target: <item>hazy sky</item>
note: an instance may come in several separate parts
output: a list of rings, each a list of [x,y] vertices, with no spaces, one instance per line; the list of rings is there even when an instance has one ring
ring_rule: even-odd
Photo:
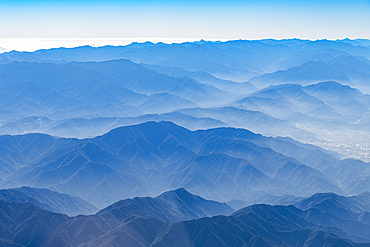
[[[125,1],[111,0],[61,0],[48,1],[44,0],[20,0],[4,1],[0,0],[0,38],[119,38],[148,37],[222,39],[234,39],[289,38],[293,37],[313,39],[361,38],[370,38],[370,0],[304,0],[287,0],[283,1],[273,0],[244,1],[238,0],[223,1],[195,0],[182,1],[176,0],[129,0]]]

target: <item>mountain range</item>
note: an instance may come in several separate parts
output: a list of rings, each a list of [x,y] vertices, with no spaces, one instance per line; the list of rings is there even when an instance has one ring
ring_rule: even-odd
[[[370,246],[370,147],[368,141],[370,133],[370,41],[365,39],[315,40],[286,39],[282,40],[265,39],[261,40],[201,41],[169,44],[148,42],[119,46],[60,48],[30,52],[13,51],[0,54],[0,246],[141,246]]]
[[[317,194],[300,202],[301,209],[295,206],[272,206],[264,204],[258,204],[241,209],[235,212],[225,204],[205,200],[182,189],[166,192],[154,198],[146,197],[120,201],[100,211],[96,215],[70,217],[41,209],[30,203],[23,203],[0,200],[0,213],[2,218],[0,235],[2,246],[144,246],[257,246],[369,246],[367,230],[370,226],[366,217],[359,217],[351,219],[345,219],[349,216],[357,216],[349,207],[342,207],[348,198],[338,196],[334,194]],[[327,211],[327,204],[332,201],[337,203],[332,207],[333,211]],[[361,203],[350,203],[345,206],[358,208]],[[339,209],[341,213],[339,219],[336,215]],[[334,219],[334,221],[324,221],[328,218]],[[342,231],[340,224],[346,225]],[[32,231],[31,225],[36,226]]]
[[[57,138],[42,134],[29,134],[17,136],[0,136],[2,173],[1,186],[7,188],[25,186],[40,188],[48,188],[59,192],[73,195],[95,203],[100,208],[118,200],[135,196],[154,195],[167,190],[182,187],[209,199],[225,201],[234,199],[253,200],[265,194],[307,196],[320,192],[332,192],[343,195],[350,193],[363,193],[368,187],[359,181],[365,176],[370,177],[367,163],[354,160],[341,160],[334,154],[314,146],[300,143],[288,138],[277,138],[265,137],[243,129],[225,128],[191,131],[169,122],[148,122],[142,124],[118,128],[96,138],[84,139]],[[352,165],[359,170],[351,169]]]
[[[269,136],[286,136],[338,152],[346,157],[370,161],[369,150],[365,136],[369,134],[369,81],[370,51],[364,40],[319,40],[315,41],[292,39],[288,40],[237,40],[225,42],[212,42],[204,41],[173,44],[135,43],[125,46],[61,48],[28,52],[10,52],[0,54],[1,99],[0,104],[0,134],[44,133],[60,137],[89,138],[101,135],[116,127],[141,123],[148,121],[171,121],[191,130],[219,127],[232,127],[243,128]],[[228,112],[228,117],[215,113],[215,109]],[[281,96],[273,95],[271,90],[277,91]],[[200,108],[195,114],[189,109]]]

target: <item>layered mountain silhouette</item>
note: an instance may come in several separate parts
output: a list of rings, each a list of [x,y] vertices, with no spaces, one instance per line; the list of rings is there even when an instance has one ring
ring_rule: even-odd
[[[212,86],[203,84],[189,78],[180,78],[163,75],[126,60],[118,60],[109,62],[93,63],[70,63],[66,64],[34,63],[13,63],[1,65],[0,72],[5,82],[1,86],[2,99],[0,103],[2,112],[2,118],[9,120],[33,116],[40,116],[55,119],[83,116],[87,117],[96,116],[102,117],[113,116],[136,116],[142,113],[159,113],[181,108],[196,106],[196,102],[219,102],[219,98],[225,98],[230,94]]]
[[[265,137],[243,129],[225,128],[191,131],[169,122],[149,122],[137,125],[118,128],[96,138],[79,140],[78,139],[56,138],[41,134],[31,134],[16,136],[0,136],[0,142],[3,148],[1,163],[4,168],[2,174],[3,178],[2,187],[28,186],[46,188],[80,197],[93,202],[100,207],[105,206],[121,199],[142,195],[157,194],[165,190],[183,187],[208,199],[227,201],[232,199],[251,200],[268,193],[276,195],[292,194],[298,196],[306,196],[319,192],[332,192],[345,195],[349,191],[364,192],[366,187],[357,186],[356,181],[365,174],[352,173],[348,176],[338,171],[348,168],[346,162],[340,160],[328,152],[311,145],[305,145],[291,139]],[[345,183],[349,185],[341,187]]]
[[[242,92],[246,93],[255,91],[258,89],[254,85],[249,82],[245,82],[237,83],[230,80],[226,80],[220,79],[206,72],[202,71],[190,71],[177,67],[167,67],[156,65],[143,65],[152,70],[154,70],[160,73],[178,77],[182,77],[184,76],[192,78],[203,83],[209,84],[218,88],[235,94],[239,94]]]
[[[297,139],[306,141],[330,148],[343,154],[347,157],[356,158],[361,156],[363,160],[367,161],[366,154],[366,139],[363,134],[369,132],[368,124],[368,120],[369,105],[368,101],[369,95],[362,93],[355,88],[332,81],[328,81],[306,86],[302,86],[297,84],[284,84],[271,86],[267,87],[234,102],[233,107],[249,110],[258,111],[278,119],[287,121],[299,128],[315,134],[314,137],[300,133],[294,136],[291,133],[290,137]],[[357,150],[352,152],[353,148]]]
[[[249,80],[257,85],[262,85],[267,86],[272,84],[291,83],[302,83],[306,84],[315,82],[320,81],[332,80],[347,83],[349,82],[349,78],[343,73],[339,70],[333,68],[329,66],[323,61],[311,61],[298,66],[294,67],[287,70],[281,70],[274,72],[255,77]]]
[[[309,40],[290,39],[286,40],[238,40],[223,42],[188,42],[180,44],[147,43],[136,43],[126,46],[108,46],[96,48],[87,46],[75,48],[62,48],[36,51],[31,53],[21,52],[12,52],[1,54],[0,60],[3,64],[12,61],[42,62],[89,61],[103,61],[119,59],[128,59],[134,62],[165,67],[175,67],[194,72],[204,72],[219,78],[240,81],[246,81],[252,77],[281,70],[286,70],[306,63],[323,61],[330,66],[336,59],[344,56],[362,60],[362,62],[370,59],[370,52],[366,41],[350,40],[338,40],[334,41],[324,40],[311,41]],[[338,66],[339,75],[344,73],[347,77],[353,79],[354,72],[347,73]],[[357,75],[368,72],[357,65],[358,71]],[[311,79],[318,76],[319,75],[311,75]],[[297,76],[297,83],[302,79]],[[334,78],[324,78],[328,80]]]
[[[219,127],[241,127],[269,136],[286,136],[336,151],[347,157],[370,161],[366,139],[363,133],[369,134],[369,105],[368,94],[370,54],[366,40],[319,40],[315,41],[294,39],[282,40],[265,39],[256,41],[238,40],[223,42],[200,41],[174,44],[135,43],[125,46],[61,48],[31,52],[11,52],[0,54],[1,99],[0,104],[0,134],[44,133],[64,137],[88,138],[103,134],[117,127],[151,121],[171,121],[191,130]],[[230,112],[227,117],[216,116],[208,108],[219,108],[224,107],[258,112],[253,116],[251,112]],[[194,114],[180,116],[178,112],[188,108],[201,108],[203,113],[194,118]],[[282,84],[290,84],[289,95],[285,95],[281,89],[271,88],[270,84],[278,87]],[[266,94],[272,90],[279,91],[280,97]],[[342,129],[346,130],[344,135],[337,135]],[[276,125],[276,119],[286,122]],[[239,119],[244,113],[246,121]],[[346,86],[349,92],[342,91]],[[349,93],[353,89],[358,93]]]
[[[135,246],[228,246],[249,245],[282,246],[369,246],[365,241],[366,232],[359,232],[353,234],[335,226],[329,226],[332,222],[321,219],[322,224],[314,223],[318,216],[335,216],[331,212],[327,212],[320,202],[329,201],[338,196],[334,194],[317,194],[301,202],[305,207],[304,211],[294,206],[271,206],[263,204],[250,206],[239,210],[229,216],[213,216],[221,213],[229,214],[233,211],[227,205],[212,201],[208,201],[191,194],[182,188],[164,193],[155,198],[136,198],[118,202],[106,208],[95,215],[71,217],[42,210],[29,203],[16,203],[0,200],[1,228],[0,237],[5,246],[120,246],[124,245]],[[342,215],[350,215],[352,211],[346,208],[342,208]],[[352,219],[351,224],[361,224],[365,228],[370,226]],[[358,240],[349,240],[354,238]]]
[[[342,85],[333,81],[329,81],[307,86],[303,89],[310,94],[320,99],[328,105],[334,108],[342,114],[345,115],[351,115],[362,114],[369,111],[369,107],[368,107],[370,100],[370,95],[364,95],[357,89]]]
[[[119,238],[105,239],[106,242],[111,242],[114,246],[118,246],[123,243],[119,240],[123,238],[125,243],[131,246],[141,244],[150,243],[151,237],[154,237],[159,228],[165,224],[166,220],[175,221],[194,219],[207,216],[212,216],[222,214],[230,214],[234,211],[227,205],[213,201],[209,201],[197,196],[191,194],[183,189],[181,189],[164,193],[155,198],[136,198],[129,200],[118,202],[106,208],[95,215],[87,216],[67,217],[66,215],[58,214],[43,210],[30,203],[11,202],[0,199],[1,226],[2,230],[0,234],[2,239],[10,244],[18,244],[22,246],[50,246],[54,245],[59,246],[83,246],[87,244],[96,245],[96,241],[108,235]],[[122,235],[116,236],[115,231],[122,233]],[[172,204],[177,205],[176,209]],[[37,230],[32,230],[35,226]]]
[[[61,48],[31,52],[7,52],[0,55],[0,246],[301,246],[370,246],[370,175],[368,138],[370,133],[370,73],[370,40],[318,40],[314,41],[294,39],[278,40],[262,40],[204,41],[170,44],[146,42],[120,46]]]

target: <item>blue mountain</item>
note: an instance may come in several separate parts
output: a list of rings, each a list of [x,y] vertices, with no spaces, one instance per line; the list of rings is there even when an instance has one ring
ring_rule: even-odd
[[[99,137],[81,140],[64,138],[56,138],[40,134],[29,134],[22,136],[1,136],[0,141],[4,149],[1,161],[4,168],[2,186],[30,186],[38,188],[49,188],[56,191],[77,196],[92,202],[101,207],[118,200],[135,196],[157,194],[169,189],[183,187],[208,199],[227,201],[233,199],[251,200],[266,193],[281,194],[309,195],[313,193],[330,191],[341,194],[346,194],[335,181],[317,169],[323,169],[339,162],[337,158],[317,147],[300,144],[289,139],[279,139],[264,137],[243,129],[225,128],[191,131],[169,122],[149,122],[115,129]]]
[[[208,217],[216,215],[229,215],[235,211],[225,203],[221,203],[214,201],[206,200],[198,196],[193,195],[184,189],[177,189],[177,190],[166,192],[154,198],[146,197],[122,200],[111,205],[98,212],[97,215],[100,215],[104,217],[111,216],[117,219],[122,220],[133,217],[156,218],[164,222],[174,222],[205,217]]]
[[[3,200],[10,201],[8,202],[30,203],[42,209],[57,213],[68,214],[66,215],[73,216],[83,214],[92,214],[98,211],[97,207],[88,202],[76,197],[51,191],[47,189],[38,189],[27,187],[23,187],[19,188],[9,189],[4,189],[0,190],[0,199]]]
[[[0,53],[0,135],[0,178],[0,246],[290,246],[370,246],[370,174],[368,140],[370,121],[369,70],[370,68],[370,40],[304,40],[294,39],[236,40],[224,42],[201,41],[170,44],[146,42],[120,46],[62,48],[27,52]],[[304,142],[339,151],[341,155]]]
[[[121,201],[106,208],[96,215],[72,217],[43,210],[29,203],[16,203],[0,200],[0,215],[2,220],[0,224],[0,232],[1,242],[5,246],[143,246],[229,246],[244,245],[277,246],[369,246],[370,244],[360,237],[366,238],[366,233],[359,232],[352,234],[340,228],[331,226],[332,222],[326,213],[318,209],[312,208],[303,211],[293,206],[283,206],[255,205],[241,209],[229,216],[201,217],[206,211],[210,214],[218,213],[217,208],[230,212],[224,204],[208,201],[180,189],[167,192],[155,198],[135,198],[131,200]],[[312,197],[312,202],[319,198],[332,198],[336,195],[325,194]],[[189,217],[194,219],[172,222],[164,222],[160,219],[175,220],[184,217]],[[171,210],[165,215],[166,210],[171,203],[175,203],[178,207],[171,206]],[[321,217],[322,224],[314,223],[316,216]],[[351,225],[362,224],[358,221],[351,220]],[[344,209],[343,214],[352,212]]]
[[[331,67],[322,61],[311,61],[301,65],[290,68],[286,70],[279,70],[275,72],[262,75],[250,79],[251,82],[258,86],[263,86],[274,85],[286,83],[309,84],[322,81],[331,80],[347,83],[350,81],[346,74],[335,68]]]

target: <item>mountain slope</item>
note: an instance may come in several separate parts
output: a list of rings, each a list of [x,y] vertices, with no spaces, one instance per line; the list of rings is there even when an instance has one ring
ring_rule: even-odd
[[[338,187],[338,183],[316,169],[339,163],[337,159],[319,148],[307,145],[303,145],[288,139],[268,138],[243,129],[225,128],[191,131],[169,122],[148,122],[137,125],[117,128],[99,137],[81,140],[57,138],[39,134],[29,134],[24,136],[0,137],[5,152],[2,161],[10,170],[5,176],[2,186],[16,185],[20,186],[24,185],[41,188],[48,188],[63,193],[71,194],[95,203],[101,208],[118,200],[135,196],[157,194],[167,190],[183,187],[208,199],[227,201],[233,199],[252,200],[266,193],[278,195],[289,194],[300,196],[307,196],[314,193],[327,191],[343,194],[347,193]],[[29,142],[37,144],[45,139],[49,143],[41,153],[31,145],[25,145]],[[27,156],[22,153],[31,153],[35,156]],[[26,138],[28,142],[19,142]]]
[[[370,96],[362,94],[359,90],[350,87],[333,81],[323,82],[317,84],[311,85],[304,87],[304,91],[305,91],[321,100],[331,107],[339,111],[343,114],[348,115],[362,115],[370,110],[369,108]]]
[[[349,82],[349,78],[343,73],[341,71],[331,67],[322,61],[311,61],[301,65],[290,68],[286,70],[281,70],[274,72],[255,77],[250,79],[251,82],[258,86],[263,86],[274,85],[284,83],[292,83],[307,84],[321,81],[332,80],[342,82]]]
[[[98,208],[88,202],[78,198],[64,194],[62,194],[45,189],[38,189],[27,187],[21,187],[23,188],[10,189],[6,189],[0,190],[0,199],[5,200],[12,202],[30,203],[42,209],[57,213],[68,214],[66,215],[73,216],[83,214],[91,214],[97,212]]]
[[[277,246],[361,246],[348,240],[342,239],[332,234],[320,230],[320,227],[311,223],[300,217],[299,210],[293,207],[259,205],[255,205],[250,207],[239,210],[229,217],[220,216],[170,224],[158,235],[151,246],[168,246],[176,244],[176,246]],[[368,246],[367,243],[362,246]]]
[[[281,206],[255,205],[241,209],[229,216],[223,216],[205,217],[188,221],[165,223],[157,219],[163,217],[163,213],[168,209],[167,205],[150,201],[146,198],[135,198],[136,202],[141,199],[141,208],[151,208],[151,218],[144,218],[138,215],[110,214],[118,209],[122,212],[131,209],[132,204],[123,205],[119,202],[105,209],[96,215],[71,217],[42,210],[29,203],[16,203],[0,200],[0,216],[2,220],[0,224],[0,241],[8,246],[85,246],[174,246],[255,246],[370,246],[370,242],[357,243],[337,235],[338,234],[352,238],[354,235],[346,232],[337,227],[329,227],[311,222],[313,218],[310,214],[293,206]],[[215,203],[225,208],[223,204],[207,201],[181,189],[174,191],[167,192],[159,196],[169,202],[175,202],[171,199],[187,198],[184,203],[176,204],[181,208],[172,207],[170,214],[186,216],[180,212],[194,213],[202,208],[208,208],[212,210]],[[325,214],[319,211],[322,219]],[[186,217],[193,217],[188,213]],[[330,220],[325,223],[331,224]],[[195,200],[186,200],[191,198]]]
[[[259,199],[259,203],[268,203],[274,205],[293,205],[302,211],[299,215],[312,223],[321,225],[329,228],[332,227],[342,229],[342,232],[331,232],[341,237],[350,239],[356,242],[370,242],[370,239],[368,233],[370,230],[370,220],[369,216],[370,209],[369,205],[370,197],[369,193],[364,193],[358,196],[345,197],[337,195],[333,193],[319,193],[306,198],[302,198],[290,196],[279,196],[281,197],[265,196]]]
[[[177,189],[177,190],[166,192],[154,198],[149,197],[141,198],[128,199],[120,201],[98,212],[97,214],[106,217],[110,214],[121,221],[129,217],[133,217],[156,218],[164,222],[174,222],[216,215],[228,215],[235,211],[226,204],[222,204],[218,202],[206,200],[198,196],[194,196],[184,189]]]
[[[213,76],[207,72],[201,71],[188,71],[184,69],[176,67],[167,67],[156,65],[142,65],[152,70],[165,74],[178,77],[182,77],[185,76],[206,84],[209,84],[215,87],[238,95],[242,94],[246,94],[257,90],[257,88],[252,84],[248,82],[237,83],[229,80],[223,80]]]
[[[209,102],[214,102],[222,98],[227,98],[231,94],[209,85],[205,85],[187,77],[174,77],[158,73],[143,66],[134,63],[128,60],[115,60],[111,61],[95,63],[75,63],[80,67],[81,67],[93,70],[110,77],[113,78],[114,85],[122,86],[138,93],[148,94],[165,93],[169,93],[186,99],[192,102],[204,103]]]
[[[185,114],[193,116],[199,118],[203,116],[207,116],[213,119],[217,119],[227,124],[227,126],[231,126],[237,128],[244,128],[252,131],[258,133],[268,136],[276,136],[278,132],[278,136],[284,136],[288,135],[292,137],[300,137],[304,136],[307,138],[315,138],[311,133],[301,130],[297,128],[287,121],[284,121],[270,116],[259,111],[255,111],[237,108],[237,107],[226,106],[222,107],[202,108],[187,108],[175,111]]]

